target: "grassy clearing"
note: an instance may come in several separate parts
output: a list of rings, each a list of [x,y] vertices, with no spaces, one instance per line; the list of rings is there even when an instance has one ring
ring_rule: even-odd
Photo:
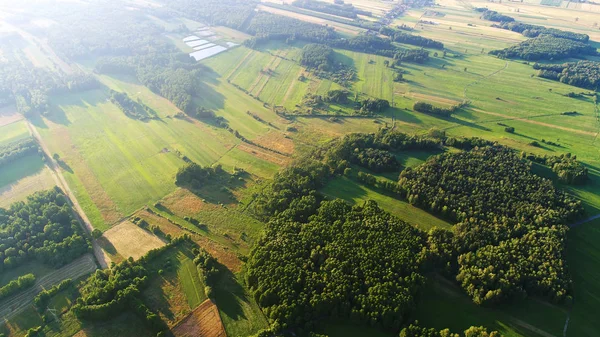
[[[428,326],[440,329],[449,328],[453,331],[463,331],[472,326],[478,326],[482,325],[494,330],[501,332],[503,336],[508,337],[560,336],[566,317],[566,310],[532,299],[524,300],[509,304],[505,307],[493,309],[477,306],[464,294],[460,288],[449,281],[438,279],[431,279],[423,291],[414,316],[423,326]]]
[[[405,202],[384,194],[369,187],[360,184],[354,180],[346,177],[338,177],[327,184],[321,191],[328,196],[340,198],[355,204],[360,204],[367,200],[374,200],[384,209],[401,219],[421,229],[426,230],[436,227],[450,229],[451,224]]]
[[[36,277],[38,279],[51,272],[55,270],[39,262],[35,261],[31,261],[12,269],[4,270],[0,275],[0,287],[1,287],[7,284],[11,281],[21,276],[29,273],[33,273]]]
[[[192,252],[193,245],[186,243],[170,250],[158,258],[150,267],[150,271],[153,275],[149,285],[143,292],[144,300],[150,308],[155,311],[171,326],[186,316],[190,311],[201,303],[207,298],[204,292],[204,285],[201,280],[197,269],[193,261],[194,256]]]
[[[47,167],[43,167],[41,170],[33,174],[22,178],[17,181],[4,186],[0,187],[0,207],[7,208],[13,203],[26,200],[28,196],[38,191],[50,189],[56,185],[56,183],[53,178],[51,170]]]
[[[570,230],[569,235],[567,258],[574,283],[574,289],[575,299],[573,308],[571,314],[571,318],[567,332],[569,336],[596,336],[600,328],[600,322],[594,317],[600,307],[600,285],[598,282],[600,275],[600,255],[597,244],[600,239],[600,220],[596,220]]]
[[[241,274],[235,275],[230,273],[226,273],[213,289],[215,301],[218,307],[226,332],[228,336],[238,336],[242,337],[249,336],[268,326],[266,319],[248,292],[242,285],[243,283]]]
[[[0,146],[4,145],[20,140],[30,137],[29,132],[25,121],[18,121],[13,123],[6,125],[0,127]]]
[[[5,165],[0,170],[0,188],[16,183],[21,179],[41,172],[45,166],[41,156],[36,153],[28,155],[24,157],[20,158],[13,162]]]

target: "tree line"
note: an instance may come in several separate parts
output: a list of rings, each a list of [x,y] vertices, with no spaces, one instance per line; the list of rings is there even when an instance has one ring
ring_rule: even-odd
[[[529,38],[533,38],[544,35],[549,35],[557,38],[573,40],[578,42],[587,43],[589,40],[589,36],[586,34],[576,33],[568,31],[565,31],[553,28],[549,28],[542,26],[527,24],[516,21],[505,21],[493,27],[495,27],[504,29],[520,33],[525,36]]]
[[[460,109],[464,107],[465,103],[457,105],[452,106],[449,108],[441,108],[425,102],[416,102],[413,106],[413,110],[418,112],[446,117],[448,117]]]
[[[411,34],[400,31],[402,30],[396,29],[388,26],[384,26],[379,29],[379,33],[388,37],[395,42],[412,45],[418,46],[426,48],[440,49],[444,49],[444,45],[440,42],[435,40],[416,35]]]
[[[397,47],[393,44],[391,39],[370,35],[361,35],[348,38],[344,38],[338,35],[332,28],[295,19],[263,12],[259,12],[252,18],[246,32],[255,36],[246,41],[245,45],[251,48],[255,48],[263,43],[274,40],[283,40],[289,43],[298,40],[315,43],[324,44],[332,48],[337,48],[379,55],[393,58],[398,62],[407,61],[405,62],[425,63],[429,58],[429,52],[422,49],[405,49]]]
[[[329,14],[337,16],[340,16],[352,19],[356,19],[359,15],[372,16],[371,12],[360,10],[356,8],[351,4],[340,4],[330,3],[314,0],[296,0],[291,4],[294,6],[306,9]]]
[[[37,143],[34,139],[30,137],[19,141],[13,142],[4,146],[0,146],[0,167],[2,167],[28,155],[36,153],[40,153],[40,149]]]
[[[183,235],[174,239],[163,247],[151,250],[145,255],[136,261],[130,258],[105,270],[98,270],[84,281],[79,288],[80,295],[71,309],[78,319],[93,321],[103,321],[119,315],[127,310],[131,310],[150,328],[159,333],[164,333],[167,329],[166,325],[159,316],[146,306],[140,298],[141,291],[146,287],[151,276],[149,269],[150,263],[163,254],[167,250],[186,242],[192,242],[190,236]]]
[[[51,190],[38,192],[28,197],[26,202],[16,202],[7,209],[0,209],[0,271],[14,268],[34,259],[53,267],[60,267],[70,262],[91,250],[91,246],[84,234],[78,222],[73,218],[72,211],[65,196],[58,187]]]
[[[600,84],[600,63],[596,61],[592,61],[582,60],[582,61],[559,64],[543,64],[535,63],[532,67],[538,71],[537,76],[544,78],[562,82],[571,85],[589,89],[596,90]]]
[[[25,275],[20,276],[16,279],[12,280],[8,283],[0,288],[0,301],[25,289],[32,287],[35,283],[36,279],[34,275],[30,273]]]
[[[485,20],[499,22],[511,22],[515,21],[515,19],[509,16],[501,14],[496,11],[490,10],[486,8],[476,8],[476,11],[481,12],[482,14],[481,18]]]
[[[572,156],[571,153],[562,154],[558,156],[541,156],[531,153],[527,154],[523,151],[521,154],[521,158],[525,158],[531,161],[550,167],[554,173],[556,173],[560,181],[569,184],[578,185],[588,183],[588,170],[584,165],[577,161],[576,156]]]
[[[517,45],[500,50],[493,50],[488,53],[503,58],[518,58],[530,61],[547,60],[559,60],[567,58],[579,58],[583,56],[594,56],[598,54],[596,48],[586,43],[571,39],[556,37],[552,35],[541,35],[522,42]]]

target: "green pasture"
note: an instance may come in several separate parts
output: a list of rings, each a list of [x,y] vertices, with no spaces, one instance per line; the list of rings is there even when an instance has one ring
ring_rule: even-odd
[[[0,146],[9,144],[10,143],[27,138],[30,136],[27,126],[25,121],[20,121],[16,122],[6,125],[0,127]]]
[[[36,153],[34,153],[18,159],[1,167],[0,168],[0,188],[17,182],[21,179],[39,172],[44,169],[45,165],[41,156]]]
[[[354,204],[360,204],[367,200],[375,200],[382,208],[401,219],[423,230],[428,230],[435,227],[448,229],[451,228],[451,224],[405,202],[383,193],[383,191],[379,191],[361,184],[354,180],[346,177],[338,177],[329,182],[321,191],[326,195],[343,199]]]
[[[219,280],[213,288],[214,298],[219,310],[220,316],[225,328],[227,336],[236,336],[243,337],[250,336],[263,329],[269,326],[267,320],[249,292],[243,285],[244,283],[242,274],[236,275],[226,271],[221,280]]]
[[[600,220],[593,221],[569,230],[569,239],[567,243],[567,260],[569,264],[569,268],[574,282],[574,304],[571,313],[571,317],[567,332],[567,336],[596,336],[600,330],[600,322],[595,315],[600,307],[600,283],[598,282],[600,275],[600,252],[598,249],[598,242],[600,239]]]
[[[66,95],[51,99],[51,113],[45,120],[38,120],[38,130],[52,151],[60,155],[64,164],[63,171],[70,185],[79,196],[84,195],[83,207],[87,212],[91,203],[86,203],[85,194],[89,195],[92,202],[100,209],[104,207],[115,207],[117,212],[122,215],[128,215],[148,202],[158,200],[175,189],[174,176],[178,168],[184,165],[184,161],[175,154],[176,149],[199,164],[210,165],[218,160],[237,140],[228,133],[193,121],[174,118],[168,118],[143,122],[129,118],[110,102],[103,91],[96,90],[77,95]],[[95,226],[105,230],[107,224],[91,209],[91,219]],[[101,187],[102,191],[90,190],[91,186]]]
[[[488,308],[475,305],[467,295],[453,282],[433,277],[428,282],[422,291],[414,317],[421,325],[441,329],[448,328],[455,332],[461,332],[472,326],[484,326],[490,329],[498,331],[505,337],[527,337],[562,336],[562,331],[567,315],[566,310],[534,299],[521,300],[496,308]]]

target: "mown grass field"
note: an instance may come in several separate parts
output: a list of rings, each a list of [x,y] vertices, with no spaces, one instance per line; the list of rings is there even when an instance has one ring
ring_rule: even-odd
[[[0,170],[0,188],[16,183],[21,179],[34,174],[38,173],[44,169],[45,165],[40,155],[36,154],[30,154],[16,160],[15,161],[5,165]]]

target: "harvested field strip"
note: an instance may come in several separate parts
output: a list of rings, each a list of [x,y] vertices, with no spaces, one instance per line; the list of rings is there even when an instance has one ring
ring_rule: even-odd
[[[209,299],[208,299],[175,326],[172,330],[173,334],[177,337],[225,337],[226,335],[224,327],[219,314],[217,306]]]
[[[31,305],[34,298],[38,293],[44,289],[48,289],[61,282],[66,279],[76,279],[92,272],[97,268],[96,264],[93,258],[89,253],[61,268],[37,280],[34,286],[0,303],[0,325],[21,312]]]
[[[137,259],[144,255],[150,250],[162,247],[166,244],[157,237],[128,221],[126,221],[106,231],[102,237],[98,242],[103,249],[109,254],[113,262],[117,263],[121,261],[114,261],[115,258],[122,258],[126,259],[130,257]]]
[[[286,165],[290,162],[290,158],[284,156],[271,151],[268,151],[259,147],[245,143],[242,143],[236,147],[242,151],[249,153],[259,158],[276,164],[282,166]]]

